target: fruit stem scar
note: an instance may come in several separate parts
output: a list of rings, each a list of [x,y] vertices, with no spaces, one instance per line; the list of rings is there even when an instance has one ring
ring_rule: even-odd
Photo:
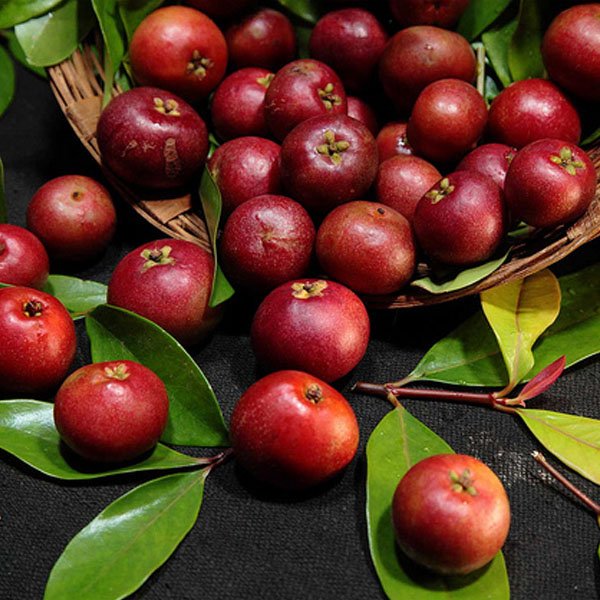
[[[81,199],[83,195],[83,193],[77,190],[71,194],[71,198],[76,201]]]
[[[314,383],[308,386],[305,392],[305,396],[311,403],[317,404],[323,400],[323,395],[320,386]]]
[[[550,155],[550,161],[562,168],[570,175],[574,176],[577,175],[577,169],[584,169],[586,168],[584,163],[574,159],[572,150],[568,147],[564,145],[560,150],[558,155]]]
[[[201,79],[205,78],[208,70],[214,66],[214,61],[213,61],[207,57],[203,57],[198,50],[194,50],[192,54],[191,60],[187,63],[186,70],[187,74],[193,75]]]
[[[350,143],[345,140],[336,141],[335,133],[331,130],[326,130],[323,137],[324,137],[325,143],[318,146],[316,148],[317,153],[330,158],[331,162],[336,165],[339,165],[342,161],[342,153],[350,148]]]
[[[121,380],[127,379],[130,375],[129,371],[127,367],[124,363],[119,363],[113,367],[105,366],[104,372],[107,378]]]
[[[462,473],[459,476],[453,469],[449,473],[449,477],[452,484],[451,489],[457,493],[461,492],[465,492],[472,496],[477,495],[477,491],[473,484],[473,478],[469,469],[464,469]]]
[[[23,303],[23,310],[24,314],[28,317],[38,317],[42,316],[44,306],[40,301],[34,300],[30,300]]]
[[[342,101],[341,97],[334,93],[334,87],[333,83],[327,83],[323,89],[319,88],[318,93],[319,97],[328,111],[331,110],[335,106],[341,105]]]
[[[171,264],[175,263],[175,259],[169,255],[173,249],[169,246],[164,246],[161,248],[148,248],[143,250],[140,255],[145,261],[143,265],[143,272],[149,269],[157,266]]]
[[[266,88],[268,88],[270,85],[274,77],[274,73],[270,73],[264,77],[260,77],[256,80],[258,84]]]
[[[174,99],[170,99],[164,100],[158,96],[153,99],[155,109],[162,114],[177,117],[182,116],[178,109],[179,107],[178,103]]]
[[[432,204],[436,204],[441,201],[444,197],[449,195],[454,191],[455,187],[454,185],[450,185],[449,178],[443,178],[439,183],[439,188],[435,188],[426,193],[425,196],[430,199]]]
[[[314,297],[323,296],[323,292],[328,286],[327,281],[322,280],[311,282],[297,282],[292,284],[292,294],[295,298],[305,300]]]

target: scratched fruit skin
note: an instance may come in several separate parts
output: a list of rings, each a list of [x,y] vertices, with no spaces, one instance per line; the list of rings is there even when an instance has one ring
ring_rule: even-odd
[[[208,135],[205,123],[193,108],[176,95],[154,87],[138,87],[117,96],[103,110],[97,126],[97,138],[103,165],[124,181],[131,184],[154,189],[167,189],[181,186],[188,182],[204,165],[208,151]]]

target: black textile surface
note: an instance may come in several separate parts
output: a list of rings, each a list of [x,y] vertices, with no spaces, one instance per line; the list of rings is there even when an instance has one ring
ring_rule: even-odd
[[[369,557],[364,511],[365,445],[368,435],[389,409],[385,401],[349,393],[351,384],[358,380],[384,382],[407,374],[432,343],[450,331],[477,308],[477,300],[470,299],[427,310],[385,311],[372,315],[374,332],[365,359],[340,387],[355,408],[361,428],[361,444],[356,458],[338,482],[296,500],[265,492],[238,472],[233,460],[215,470],[208,479],[199,521],[168,561],[133,597],[146,599],[292,599],[302,598],[359,600],[384,598]],[[510,534],[504,549],[514,600],[595,598],[600,590],[600,563],[596,554],[600,536],[594,517],[576,501],[543,476],[530,455],[539,445],[516,418],[482,408],[438,402],[406,401],[407,408],[460,452],[472,454],[486,462],[502,479],[510,497],[513,519]],[[61,483],[41,475],[4,452],[0,452],[0,599],[19,600],[42,598],[48,573],[70,539],[109,503],[151,476],[128,476],[91,483]],[[5,163],[10,222],[24,226],[26,205],[36,189],[49,179],[67,173],[83,173],[101,179],[101,173],[79,143],[60,112],[47,83],[20,69],[16,100],[0,122],[0,155]],[[252,310],[240,301],[233,303],[222,326],[206,345],[192,353],[213,385],[227,420],[239,395],[258,377],[247,334]],[[600,418],[600,360],[590,360],[568,371],[536,406]],[[121,203],[118,235],[101,260],[72,274],[106,283],[118,259],[143,241],[162,237]],[[597,260],[599,245],[594,242],[554,268],[558,274],[568,272]],[[572,473],[568,476],[599,502],[600,489]],[[77,367],[89,360],[82,324],[77,324],[80,337]]]

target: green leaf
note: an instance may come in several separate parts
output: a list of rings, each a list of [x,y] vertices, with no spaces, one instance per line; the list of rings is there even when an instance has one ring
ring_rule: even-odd
[[[470,41],[474,40],[478,35],[484,31],[498,18],[511,2],[511,0],[470,0],[468,7],[461,17],[456,30]]]
[[[309,44],[312,31],[312,27],[308,27],[304,25],[296,25],[295,29],[298,51],[298,57],[303,59],[310,58]]]
[[[203,496],[204,484],[208,469],[198,472],[172,474],[146,483],[132,490],[112,503],[71,540],[51,571],[44,596],[44,600],[84,600],[124,598],[140,587],[152,573],[166,561],[193,526],[198,516]]]
[[[281,6],[285,8],[294,15],[313,25],[317,22],[321,15],[320,4],[319,0],[277,0]]]
[[[508,55],[510,44],[517,27],[517,19],[515,18],[496,28],[491,29],[482,35],[482,41],[485,47],[487,56],[498,78],[505,88],[513,82],[508,62]]]
[[[517,26],[512,38],[508,51],[508,63],[513,80],[517,81],[529,78],[543,77],[545,72],[541,52],[541,44],[543,35],[542,18],[542,0],[520,0],[519,12]]]
[[[490,566],[470,575],[461,577],[446,577],[419,572],[419,576],[408,572],[398,558],[391,516],[391,503],[396,486],[408,469],[421,460],[431,455],[453,452],[446,442],[406,411],[403,407],[399,406],[385,416],[372,433],[367,444],[367,516],[368,536],[372,560],[384,591],[391,600],[464,599],[486,598],[490,600],[509,599],[509,589],[504,560],[500,552]]]
[[[484,98],[488,106],[500,92],[497,84],[493,77],[486,75],[484,82]]]
[[[9,55],[4,48],[0,45],[0,116],[4,113],[12,101],[15,90],[15,73],[13,63]]]
[[[101,283],[93,281],[79,279],[75,277],[58,275],[50,275],[43,290],[60,300],[69,311],[74,318],[80,318],[91,311],[98,306],[106,303],[107,290],[107,286]]]
[[[0,223],[7,223],[7,211],[5,193],[4,172],[4,168],[3,163],[0,157]]]
[[[27,60],[25,53],[16,36],[14,31],[4,31],[4,34],[7,40],[9,49],[14,59],[30,71],[47,80],[47,75],[45,69],[42,67],[38,67],[30,64]]]
[[[556,319],[560,311],[561,297],[559,282],[549,270],[543,270],[528,277],[481,292],[481,302],[483,311],[497,339],[509,377],[508,385],[504,393],[509,391],[531,371],[535,362],[532,350],[533,345],[539,337]]]
[[[128,41],[131,39],[135,30],[146,16],[164,4],[165,0],[119,0],[119,13],[125,29]]]
[[[161,440],[172,444],[194,446],[229,446],[228,432],[222,414],[211,386],[198,366],[182,346],[171,336],[157,325],[146,319],[123,309],[102,304],[86,317],[86,325],[92,348],[92,358],[94,362],[117,360],[134,360],[148,367],[160,377],[166,386],[170,400],[169,421]]]
[[[64,0],[5,0],[0,3],[0,29],[7,29],[17,24],[46,13],[60,4]]]
[[[515,410],[530,430],[544,447],[569,467],[596,484],[600,486],[600,420],[574,415],[542,410],[526,409]]]
[[[581,142],[580,146],[585,146],[590,145],[599,140],[600,140],[600,128],[599,126],[596,130],[591,133]]]
[[[433,294],[437,294],[450,292],[465,288],[485,278],[499,268],[508,259],[509,250],[500,257],[478,265],[457,272],[453,270],[439,280],[431,277],[427,277],[415,280],[410,284],[426,290]]]
[[[66,480],[87,480],[126,473],[198,466],[206,463],[204,459],[190,457],[170,449],[159,443],[152,452],[139,462],[115,468],[99,465],[95,466],[88,461],[80,460],[60,443],[60,438],[54,424],[52,404],[34,400],[1,400],[0,405],[0,448],[15,456],[35,469],[51,477]]]
[[[234,290],[223,273],[218,263],[217,246],[217,236],[222,207],[221,195],[219,189],[207,168],[205,168],[200,185],[199,194],[206,221],[208,231],[212,246],[213,254],[215,261],[215,267],[211,297],[209,303],[210,307],[215,307],[228,299],[234,294]]]

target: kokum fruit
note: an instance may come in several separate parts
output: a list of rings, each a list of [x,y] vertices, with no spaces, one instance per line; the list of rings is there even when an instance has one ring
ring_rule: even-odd
[[[1,223],[0,228],[0,282],[6,284],[36,288],[41,289],[47,281],[49,270],[49,259],[46,251],[42,243],[34,234],[19,226]]]
[[[409,143],[406,135],[407,123],[403,122],[391,122],[386,124],[382,127],[377,135],[376,140],[379,156],[379,162],[381,163],[390,158],[397,155],[413,155],[413,150]]]
[[[461,170],[476,171],[491,178],[501,189],[503,189],[507,171],[518,149],[504,144],[494,143],[490,143],[479,146],[466,155],[457,166],[456,171]]]
[[[358,424],[351,406],[339,392],[314,376],[303,372],[287,370],[268,375],[250,386],[242,396],[234,409],[231,420],[231,439],[236,460],[257,479],[274,486],[288,490],[302,490],[316,485],[332,478],[347,466],[356,454],[359,438]]]
[[[494,558],[504,544],[510,525],[510,509],[508,497],[502,483],[491,469],[474,457],[456,454],[441,454],[429,457],[413,465],[400,481],[393,496],[392,507],[392,520],[398,546],[409,558],[435,572],[445,575],[466,575],[484,566]]]
[[[390,10],[395,20],[403,27],[419,25],[431,25],[449,29],[454,27],[460,17],[466,9],[470,0],[389,0]]]
[[[379,128],[377,116],[374,110],[365,102],[359,98],[352,96],[347,96],[347,102],[348,110],[347,114],[348,116],[357,120],[364,124],[375,137],[378,134]]]

